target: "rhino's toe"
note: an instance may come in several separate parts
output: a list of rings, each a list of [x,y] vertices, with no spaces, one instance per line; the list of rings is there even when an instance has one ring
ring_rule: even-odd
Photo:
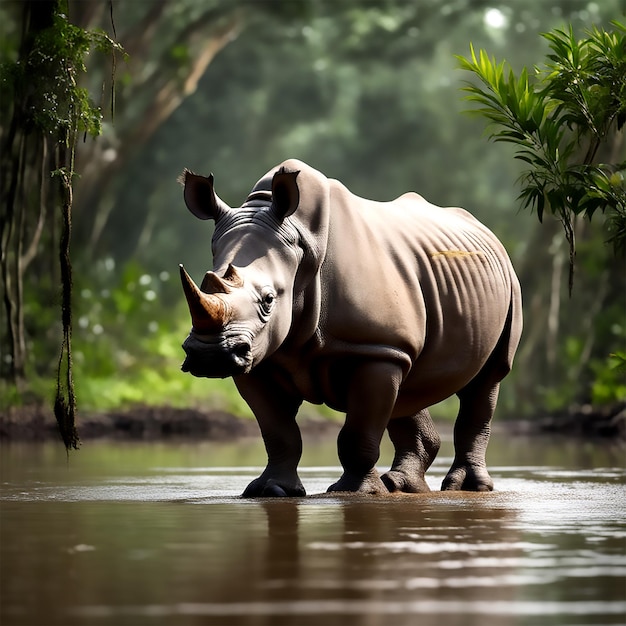
[[[374,469],[364,476],[345,472],[339,480],[328,488],[327,492],[348,492],[372,495],[388,494],[389,490],[381,479],[377,471]]]
[[[305,490],[301,483],[293,485],[287,485],[286,483],[280,482],[274,479],[266,479],[258,478],[253,481],[247,486],[242,495],[244,498],[267,497],[304,497],[306,494]]]
[[[397,492],[410,493],[425,493],[431,491],[423,477],[418,475],[412,476],[403,471],[395,470],[390,470],[381,476],[381,480],[391,493]]]
[[[261,495],[264,497],[288,497],[287,491],[283,487],[276,483],[268,483],[263,489]]]
[[[487,492],[493,491],[494,483],[485,467],[463,466],[453,466],[448,473],[442,484],[441,491],[464,491]]]

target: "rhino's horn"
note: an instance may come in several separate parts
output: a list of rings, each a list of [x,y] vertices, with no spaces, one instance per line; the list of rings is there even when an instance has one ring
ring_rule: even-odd
[[[207,294],[230,293],[231,291],[231,287],[213,271],[208,271],[205,275],[200,287],[201,291]]]
[[[215,333],[221,331],[230,318],[229,308],[225,302],[219,297],[215,295],[204,293],[194,282],[181,264],[180,267],[180,275],[183,288],[188,304],[192,320],[193,328],[197,331],[203,333]]]
[[[231,293],[233,288],[238,288],[243,286],[243,280],[237,269],[230,263],[224,275],[221,279],[214,271],[207,271],[199,289],[206,294],[210,294]]]
[[[242,278],[235,266],[230,263],[224,276],[224,280],[234,287],[242,287],[244,283]]]

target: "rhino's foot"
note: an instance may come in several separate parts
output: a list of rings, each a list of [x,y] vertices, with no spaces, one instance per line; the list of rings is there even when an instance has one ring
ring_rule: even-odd
[[[267,478],[261,476],[250,483],[243,492],[242,497],[246,498],[265,497],[302,497],[306,495],[305,489],[299,479],[295,481],[290,481],[271,478]]]
[[[471,491],[484,492],[493,491],[493,481],[484,466],[476,466],[467,464],[463,465],[458,465],[454,464],[443,481],[441,491]]]
[[[339,480],[328,488],[327,492],[348,492],[372,495],[381,495],[390,493],[382,481],[376,469],[373,469],[365,475],[357,475],[345,472]]]
[[[430,492],[430,489],[423,476],[415,473],[409,473],[402,470],[396,470],[392,469],[381,476],[381,480],[387,488],[389,492],[418,493]]]

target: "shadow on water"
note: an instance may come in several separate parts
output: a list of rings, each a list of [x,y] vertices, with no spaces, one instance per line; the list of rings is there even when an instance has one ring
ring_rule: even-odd
[[[434,493],[416,496],[346,497],[324,493],[338,475],[334,443],[319,443],[309,448],[301,474],[310,497],[298,500],[241,500],[238,495],[265,459],[259,443],[176,445],[143,445],[97,444],[68,463],[63,453],[46,446],[14,446],[2,448],[2,493],[0,503],[0,624],[6,626],[28,624],[144,625],[326,625],[359,626],[557,624],[623,624],[626,617],[626,470],[622,452],[582,445],[577,453],[561,443],[518,439],[500,443],[492,451],[492,471],[498,491],[491,494]],[[446,446],[428,476],[431,487],[436,489],[449,466],[451,450]]]

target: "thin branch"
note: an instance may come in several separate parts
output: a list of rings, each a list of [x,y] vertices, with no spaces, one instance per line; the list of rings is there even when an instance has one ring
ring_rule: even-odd
[[[132,31],[131,33],[122,35],[121,41],[123,41],[125,50],[131,58],[140,57],[146,50],[155,33],[168,2],[167,0],[158,0],[152,4],[148,12]]]

